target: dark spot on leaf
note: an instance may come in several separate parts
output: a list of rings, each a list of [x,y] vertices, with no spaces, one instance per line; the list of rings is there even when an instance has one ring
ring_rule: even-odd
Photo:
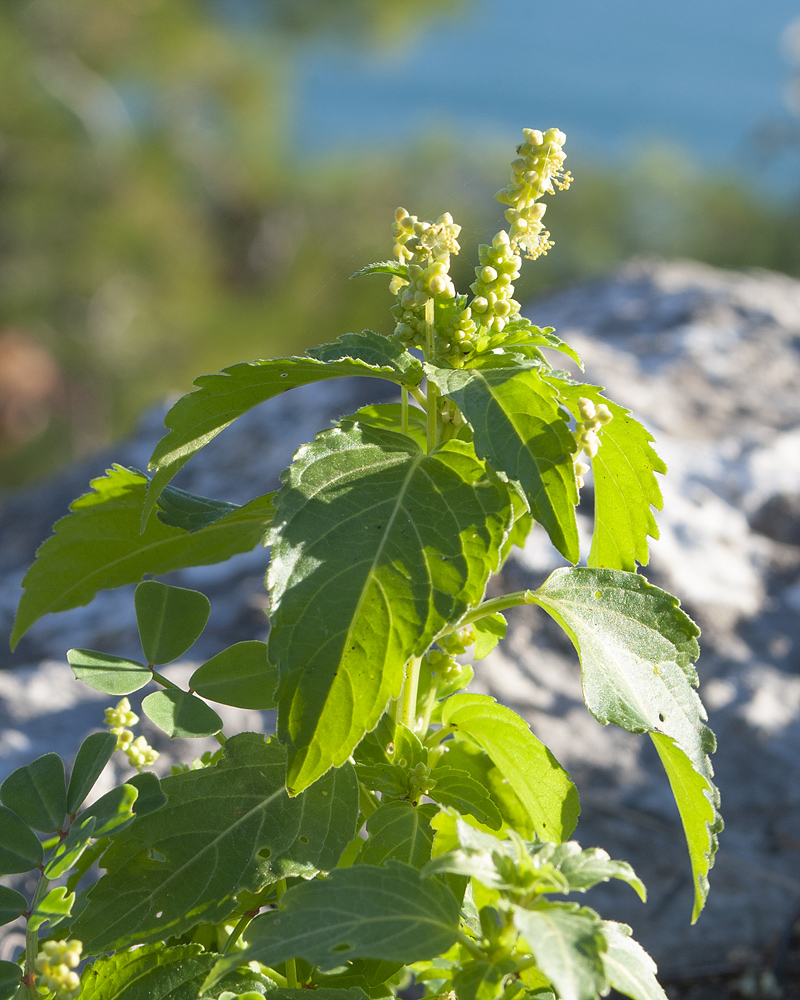
[[[352,945],[348,943],[344,942],[334,946],[329,950],[332,952],[344,952],[352,950]]]
[[[306,836],[302,835],[298,838],[301,843],[306,844],[308,843],[308,839]]]
[[[658,717],[659,719],[662,723],[666,721],[666,717],[663,713],[659,713]]]
[[[258,857],[263,860],[268,860],[272,852],[270,848],[265,848],[258,852]]]
[[[282,378],[286,378],[288,377],[288,373],[284,372],[285,373],[281,373],[280,376]]]

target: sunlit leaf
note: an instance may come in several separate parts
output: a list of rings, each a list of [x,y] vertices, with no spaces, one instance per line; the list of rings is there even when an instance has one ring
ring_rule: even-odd
[[[58,754],[48,753],[36,759],[30,764],[16,769],[0,784],[0,803],[16,812],[28,825],[37,830],[50,833],[60,829],[65,820],[67,811],[67,792],[64,765]]]
[[[158,665],[169,663],[183,655],[199,637],[206,625],[210,611],[210,602],[205,595],[195,590],[166,585],[153,579],[141,583],[135,588],[134,603],[139,634],[145,658],[149,664]]]

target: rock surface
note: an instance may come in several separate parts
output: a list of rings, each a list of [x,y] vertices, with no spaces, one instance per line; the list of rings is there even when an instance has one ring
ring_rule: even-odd
[[[676,594],[702,627],[701,692],[720,746],[715,762],[726,822],[706,910],[695,927],[689,927],[692,886],[680,822],[661,768],[649,742],[595,722],[582,706],[578,660],[564,635],[534,608],[516,610],[507,641],[480,666],[474,686],[518,709],[576,777],[584,809],[576,836],[585,846],[596,845],[632,862],[651,892],[646,907],[623,884],[594,889],[586,901],[607,916],[628,921],[667,979],[754,966],[778,943],[800,909],[800,283],[776,274],[723,272],[691,262],[635,261],[602,282],[568,290],[533,304],[528,313],[535,322],[552,326],[584,356],[586,380],[603,385],[650,428],[671,471],[663,482],[665,508],[645,576]],[[34,627],[12,656],[0,645],[0,681],[0,776],[47,750],[73,755],[81,734],[100,725],[106,698],[76,684],[63,659],[66,647],[84,645],[131,657],[137,655],[131,587],[104,594],[87,607],[45,619]],[[322,383],[278,398],[229,428],[183,471],[178,486],[238,503],[273,488],[296,447],[329,421],[386,392],[385,383],[364,380]],[[160,415],[150,417],[134,441],[64,477],[14,498],[0,514],[0,634],[9,633],[22,573],[52,524],[111,460],[142,469],[160,433]],[[224,564],[175,574],[172,581],[206,591],[213,605],[209,628],[188,656],[198,662],[234,641],[264,636],[263,552],[258,551]],[[506,565],[502,590],[537,585],[558,562],[540,531]],[[199,754],[196,742],[187,748],[158,746],[176,756]],[[273,724],[251,712],[238,728]],[[13,930],[0,949],[13,946]]]

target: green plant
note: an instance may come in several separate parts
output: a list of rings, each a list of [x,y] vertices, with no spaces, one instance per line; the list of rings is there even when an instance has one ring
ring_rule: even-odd
[[[154,451],[151,476],[116,466],[74,503],[26,576],[12,642],[43,614],[87,603],[102,589],[225,558],[270,543],[270,642],[240,642],[198,667],[184,691],[157,671],[189,650],[205,626],[210,607],[203,594],[146,579],[134,594],[143,661],[75,648],[67,656],[78,679],[121,700],[106,713],[109,731],[86,738],[66,784],[62,760],[51,753],[12,773],[0,788],[0,873],[41,870],[33,902],[8,888],[0,896],[4,918],[29,917],[24,976],[13,962],[0,966],[0,996],[38,996],[37,981],[72,997],[80,952],[93,960],[81,976],[83,998],[270,996],[290,1000],[311,987],[325,1000],[389,997],[414,976],[429,994],[468,1000],[527,997],[591,1000],[613,987],[637,1000],[663,999],[652,961],[625,928],[564,897],[615,877],[645,894],[630,865],[570,841],[580,810],[572,779],[520,717],[488,696],[463,693],[473,673],[462,654],[484,658],[505,633],[504,610],[535,604],[560,623],[580,654],[586,705],[597,720],[650,736],[663,762],[683,820],[695,886],[694,919],[704,905],[720,821],[709,756],[715,744],[695,689],[698,630],[672,598],[636,572],[657,529],[651,510],[662,502],[654,473],[665,471],[646,432],[625,409],[549,364],[545,349],[577,357],[553,332],[531,326],[512,297],[523,251],[533,258],[550,247],[540,196],[566,185],[562,133],[526,130],[508,187],[499,193],[511,229],[480,248],[472,299],[457,293],[448,271],[460,231],[448,214],[429,224],[397,210],[394,227],[396,259],[359,272],[391,274],[395,335],[348,334],[301,357],[240,364],[199,380],[167,415],[168,433]],[[402,402],[364,407],[299,449],[280,489],[240,507],[176,490],[169,481],[200,448],[249,408],[295,386],[352,374],[385,379],[401,387]],[[580,560],[575,508],[588,467],[580,456],[592,458],[596,523],[587,566],[557,569],[539,589],[484,599],[488,579],[538,523],[570,564]],[[170,736],[216,736],[222,747],[161,779],[145,768],[155,754],[131,728],[138,721],[125,696],[152,684],[141,710]],[[226,737],[210,702],[279,712],[277,738],[245,733]],[[82,803],[116,747],[140,772],[82,811]],[[39,928],[47,920],[50,940],[39,954]],[[105,873],[96,883],[85,877],[96,860]]]

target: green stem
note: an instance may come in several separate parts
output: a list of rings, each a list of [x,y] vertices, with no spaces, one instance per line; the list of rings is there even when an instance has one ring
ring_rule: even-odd
[[[408,414],[409,398],[408,388],[403,387],[401,394],[401,416],[403,433],[408,434],[409,430]]]
[[[442,726],[440,729],[428,735],[423,742],[425,747],[429,749],[435,747],[455,731],[451,726]]]
[[[408,391],[418,404],[423,411],[427,411],[427,397],[418,387],[408,387]]]
[[[255,912],[246,912],[239,920],[231,932],[222,949],[220,954],[225,955],[229,952],[239,939],[244,931],[256,914]]]
[[[376,811],[380,803],[372,792],[359,782],[359,803],[360,809],[366,819]]]
[[[28,996],[32,1000],[39,1000],[41,995],[35,984],[35,965],[38,954],[38,924],[32,924],[31,919],[39,904],[47,893],[51,881],[42,874],[36,887],[31,904],[26,931],[24,978]]]
[[[296,959],[292,958],[285,961],[286,975],[286,988],[296,989],[298,987]],[[285,879],[281,879],[276,885],[276,896],[279,903],[287,888]]]
[[[402,709],[400,721],[405,727],[413,732],[416,725],[416,711],[421,661],[421,657],[414,657],[407,663],[402,695]]]
[[[463,931],[459,929],[458,936],[459,942],[476,958],[483,960],[487,958],[481,948]]]
[[[432,382],[428,381],[427,386],[427,453],[431,452],[438,442],[439,430],[438,399],[438,389]],[[426,360],[430,360],[434,355],[435,322],[434,301],[432,297],[425,303],[425,348],[424,352]]]
[[[287,988],[288,983],[286,978],[275,970],[269,967],[264,967],[264,973],[268,978],[273,980],[280,988]]]
[[[482,618],[497,612],[501,612],[513,607],[539,603],[533,591],[527,590],[501,596],[484,602],[461,618],[451,630],[451,633],[462,629],[466,626]]]

